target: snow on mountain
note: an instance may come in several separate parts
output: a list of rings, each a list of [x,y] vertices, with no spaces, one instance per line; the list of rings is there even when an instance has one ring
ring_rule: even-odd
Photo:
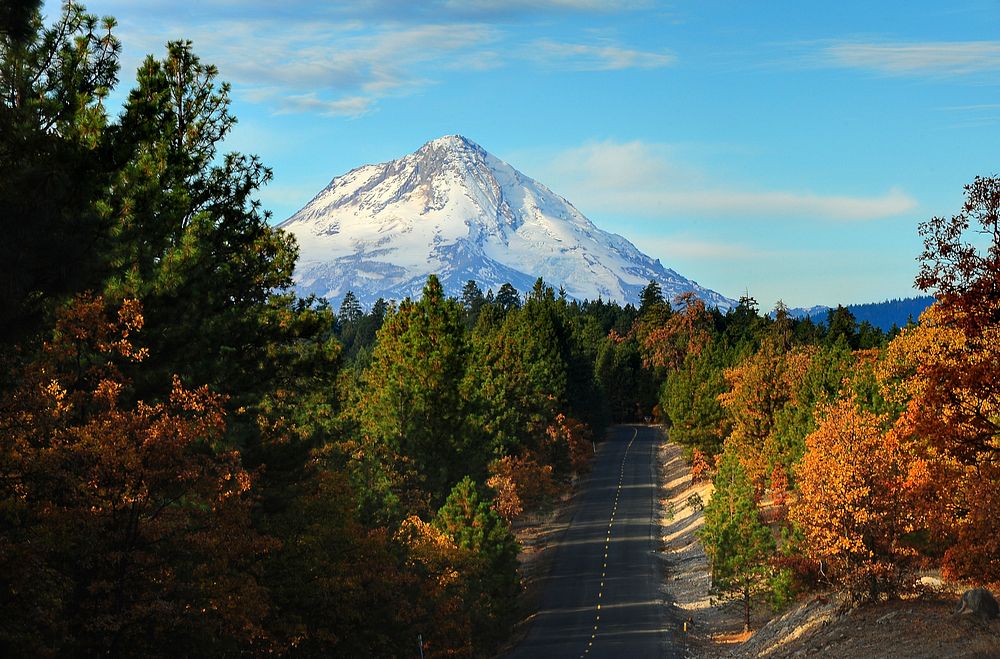
[[[460,135],[434,139],[414,153],[386,163],[362,166],[334,179],[302,209],[278,226],[296,235],[301,251],[295,277],[299,294],[314,293],[336,304],[350,290],[367,306],[377,298],[396,299],[419,296],[428,274],[438,274],[447,293],[456,296],[467,281],[474,278],[484,292],[508,282],[521,291],[529,291],[538,276],[555,288],[562,286],[571,298],[637,303],[642,288],[652,280],[659,282],[667,299],[692,290],[709,305],[726,310],[735,302],[684,277],[641,252],[625,238],[599,229],[569,202]]]

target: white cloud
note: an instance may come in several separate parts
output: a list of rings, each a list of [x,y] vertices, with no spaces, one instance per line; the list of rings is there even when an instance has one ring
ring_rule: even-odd
[[[124,28],[126,52],[131,58],[145,52],[162,53],[163,43],[181,34],[193,41],[195,52],[205,61],[218,65],[222,78],[233,82],[235,90],[249,100],[269,105],[276,113],[304,112],[331,115],[359,116],[371,110],[380,99],[408,94],[435,82],[423,72],[436,69],[481,70],[487,65],[477,53],[501,38],[497,30],[482,24],[453,24],[400,25],[365,28],[354,22],[341,23],[326,21],[281,23],[264,18],[201,24],[180,28],[164,22],[152,29],[146,24]]]
[[[826,60],[836,66],[870,69],[887,75],[932,75],[936,76],[961,75],[1000,71],[1000,41],[970,41],[966,42],[879,43],[859,43],[847,42],[830,45],[825,50]]]
[[[276,114],[313,113],[325,116],[341,116],[358,117],[367,113],[371,108],[374,102],[372,98],[361,96],[353,96],[330,100],[319,98],[314,92],[296,95],[285,95],[276,99],[278,109]]]
[[[459,13],[479,12],[486,13],[502,13],[528,11],[533,13],[553,11],[608,13],[646,8],[654,4],[649,0],[443,0],[440,4],[442,8]]]
[[[833,195],[793,190],[760,190],[749,186],[719,185],[698,169],[675,161],[668,146],[638,142],[603,141],[590,143],[555,155],[542,168],[543,180],[550,181],[585,212],[625,213],[652,218],[683,214],[703,216],[814,218],[845,221],[879,219],[898,215],[916,208],[916,201],[902,190],[894,187],[878,196]]]
[[[202,60],[219,66],[221,78],[232,82],[235,92],[278,113],[303,112],[331,115],[359,116],[373,110],[383,99],[411,94],[441,80],[455,71],[478,72],[503,67],[512,59],[536,59],[558,69],[609,71],[667,66],[675,60],[672,54],[637,50],[613,43],[578,44],[547,40],[531,42],[517,26],[541,18],[542,29],[559,29],[546,23],[553,13],[608,13],[632,11],[651,7],[651,0],[429,0],[425,3],[408,0],[359,0],[355,2],[314,3],[303,0],[288,0],[279,7],[263,0],[203,0],[179,10],[173,0],[91,0],[91,11],[116,15],[120,23],[118,33],[124,45],[122,78],[128,88],[136,67],[148,52],[161,57],[167,40],[190,39]],[[46,0],[45,9],[51,16],[59,12],[57,0]]]
[[[565,67],[582,71],[608,71],[634,68],[649,69],[670,66],[676,62],[676,57],[671,54],[635,50],[612,45],[593,45],[568,43],[549,40],[537,40],[530,45],[527,54],[530,59],[558,67]]]
[[[695,260],[750,260],[770,257],[769,253],[754,249],[740,244],[716,242],[689,238],[672,236],[664,237],[658,236],[654,238],[636,238],[632,241],[646,253],[655,254],[660,256],[668,261],[686,259]]]

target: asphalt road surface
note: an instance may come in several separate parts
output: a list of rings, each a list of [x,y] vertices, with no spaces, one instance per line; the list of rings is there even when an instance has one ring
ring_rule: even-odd
[[[544,658],[648,658],[682,656],[670,647],[667,608],[660,593],[661,577],[659,563],[655,556],[657,538],[655,452],[661,437],[657,429],[639,425],[616,426],[607,440],[599,446],[590,476],[580,489],[570,523],[556,548],[549,576],[543,581],[540,607],[524,640],[508,655],[511,659]]]

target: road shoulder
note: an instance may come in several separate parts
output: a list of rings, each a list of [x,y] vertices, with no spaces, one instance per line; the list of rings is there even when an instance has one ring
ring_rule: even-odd
[[[703,523],[703,506],[707,504],[712,492],[711,481],[692,483],[689,464],[681,447],[668,441],[662,441],[657,454],[660,494],[658,498],[661,534],[658,555],[663,564],[662,593],[671,610],[674,629],[670,636],[678,648],[683,648],[687,657],[713,657],[723,655],[736,648],[746,638],[742,633],[742,621],[738,603],[714,604],[710,593],[711,581],[707,557],[697,534]]]

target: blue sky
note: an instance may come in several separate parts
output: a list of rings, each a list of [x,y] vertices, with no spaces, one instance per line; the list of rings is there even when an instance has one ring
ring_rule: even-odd
[[[92,13],[116,16],[124,47],[121,89],[129,89],[137,63],[149,52],[161,54],[166,40],[184,38],[233,85],[233,109],[240,121],[225,149],[258,154],[274,171],[274,180],[259,196],[278,222],[291,215],[334,177],[359,165],[396,158],[443,134],[461,133],[567,198],[597,225],[623,235],[671,268],[732,298],[747,291],[768,309],[781,299],[790,306],[867,302],[912,294],[920,245],[916,224],[935,215],[952,215],[962,206],[962,187],[976,176],[1000,173],[1000,3],[989,1],[921,2],[786,2],[591,0],[362,0],[351,2],[247,0],[94,0],[85,4]],[[47,0],[46,11],[53,16],[58,3]]]

